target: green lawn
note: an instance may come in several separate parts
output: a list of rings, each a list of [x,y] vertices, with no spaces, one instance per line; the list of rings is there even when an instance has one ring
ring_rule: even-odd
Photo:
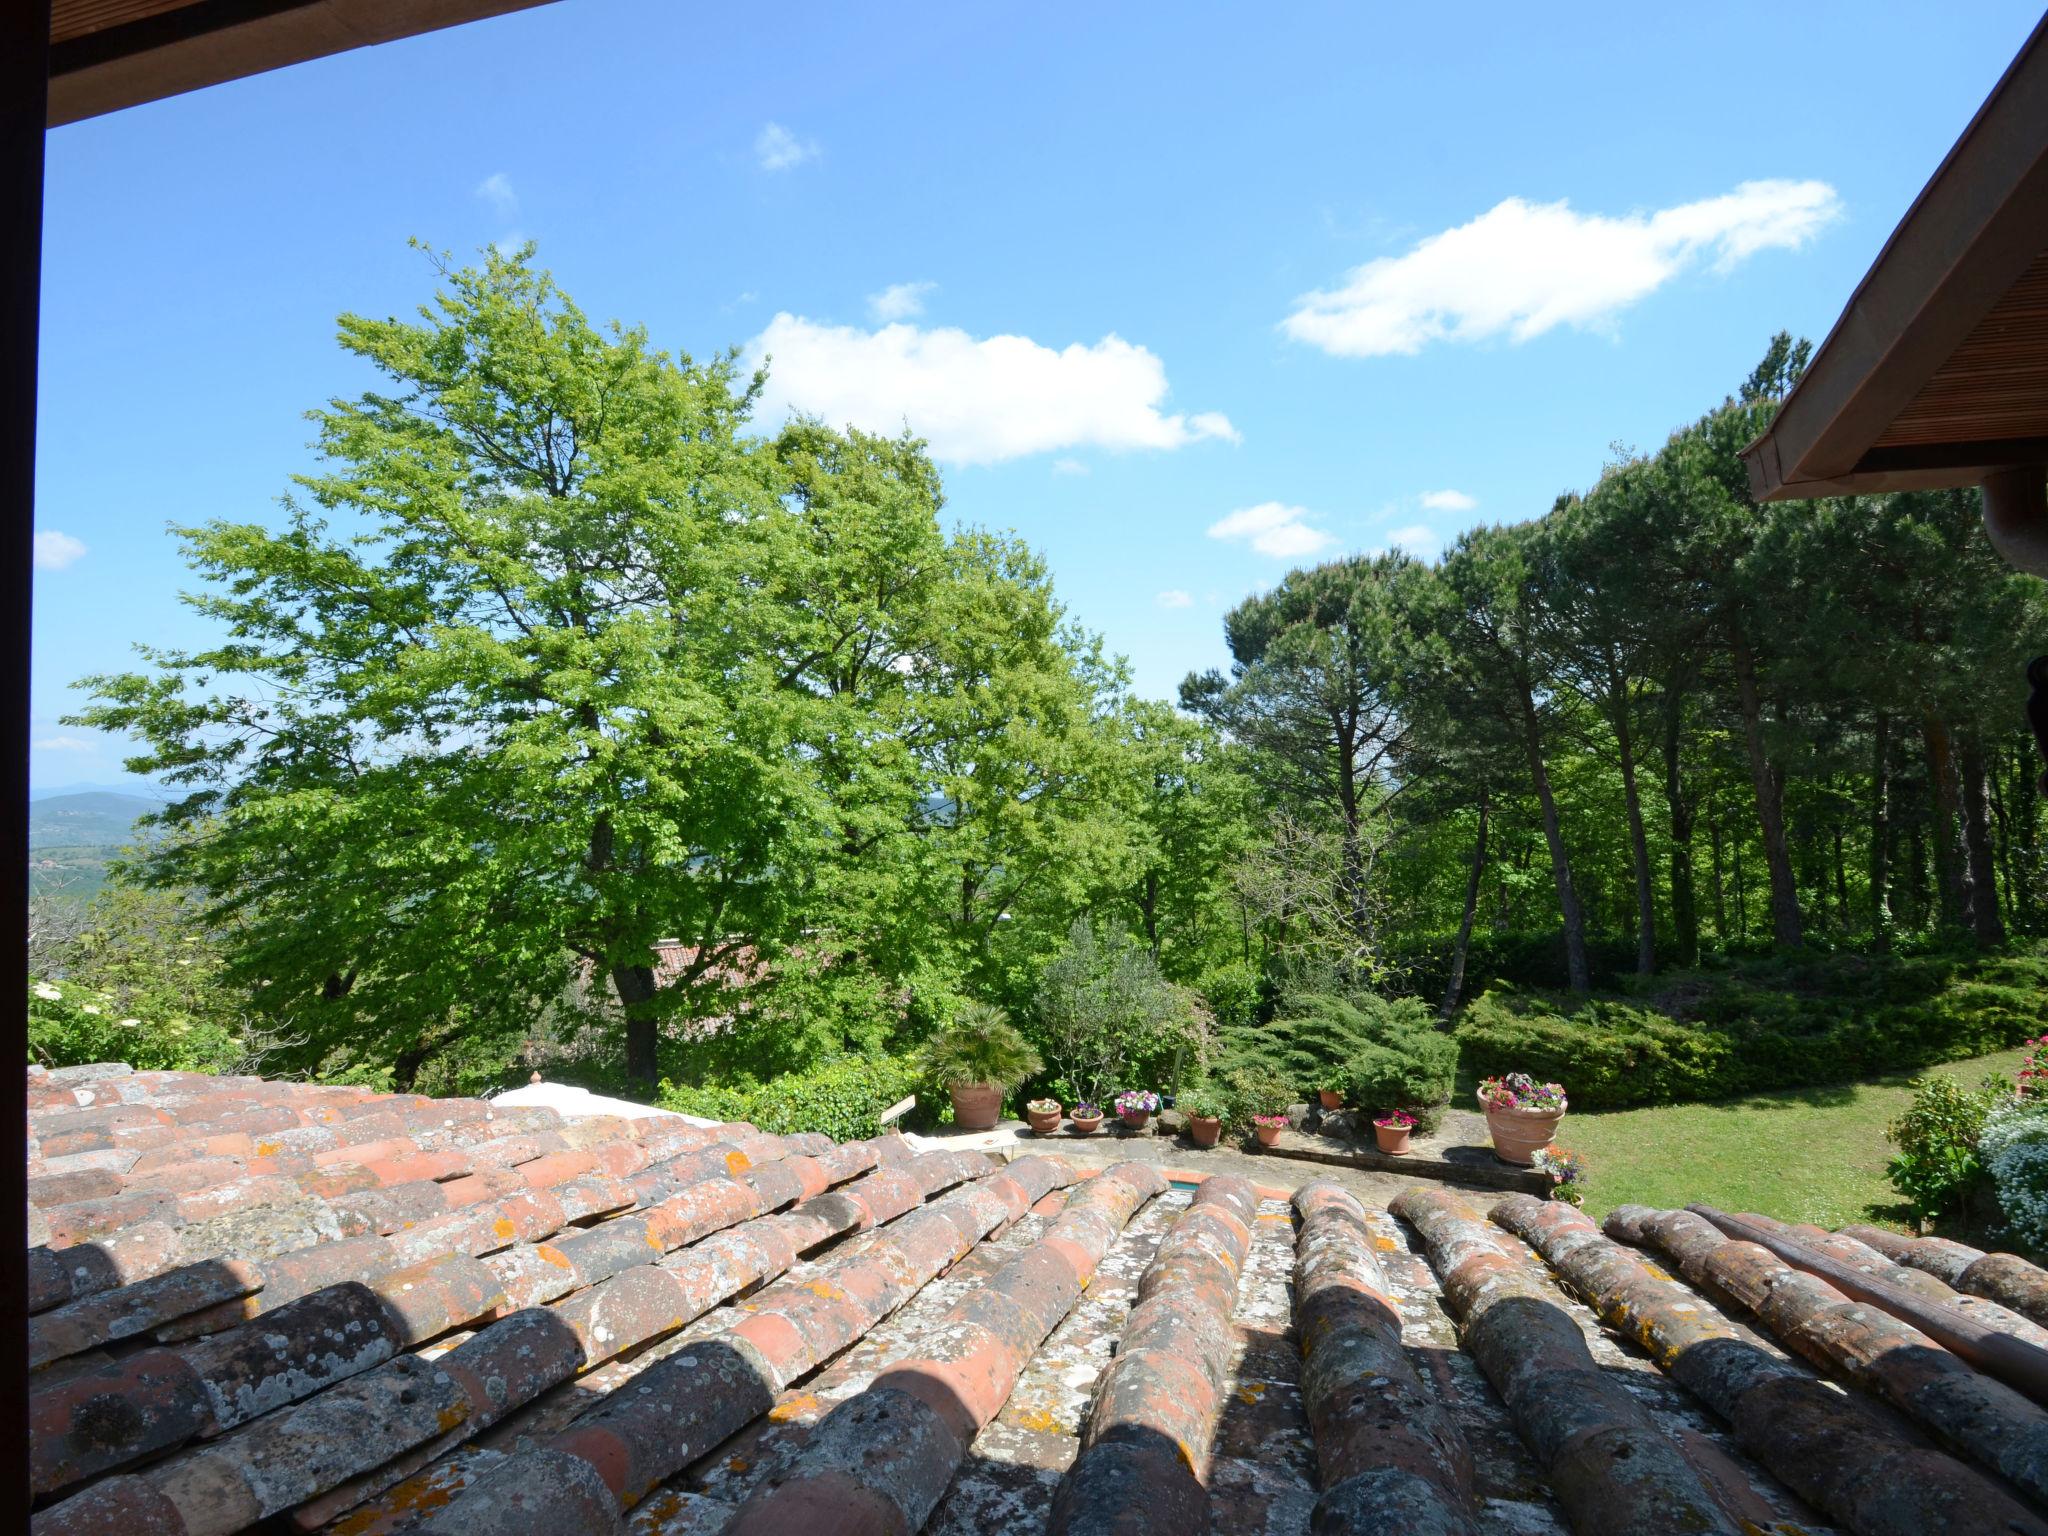
[[[1883,1129],[1910,1104],[1912,1074],[1870,1081],[1783,1091],[1712,1103],[1569,1115],[1561,1129],[1560,1144],[1586,1155],[1589,1180],[1587,1211],[1597,1217],[1620,1204],[1639,1203],[1672,1209],[1696,1202],[1832,1227],[1859,1220],[1903,1228],[1906,1211],[1884,1177],[1891,1150]],[[2011,1078],[2025,1053],[2014,1050],[1929,1069],[1973,1084],[1992,1072]]]

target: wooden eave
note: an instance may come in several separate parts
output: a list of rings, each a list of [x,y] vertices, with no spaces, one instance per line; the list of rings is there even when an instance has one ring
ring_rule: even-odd
[[[547,0],[52,0],[47,125],[52,127],[315,58],[411,36],[540,4]]]
[[[1995,470],[2048,463],[2048,17],[2044,17],[1889,239],[1769,429],[1743,451],[1756,499],[1770,500],[1973,484]]]

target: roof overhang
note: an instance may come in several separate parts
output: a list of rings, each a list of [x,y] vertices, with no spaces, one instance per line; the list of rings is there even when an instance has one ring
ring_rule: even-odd
[[[52,127],[284,66],[534,6],[548,0],[53,0],[51,15],[47,125]]]
[[[1889,239],[1769,429],[1742,452],[1758,501],[1976,484],[2002,471],[2048,465],[2048,17],[2044,17]]]

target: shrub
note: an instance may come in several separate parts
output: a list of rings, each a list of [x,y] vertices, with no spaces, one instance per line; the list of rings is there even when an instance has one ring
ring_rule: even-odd
[[[1177,1107],[1189,1117],[1224,1120],[1230,1118],[1231,1108],[1228,1097],[1220,1088],[1203,1082],[1183,1092],[1177,1097]]]
[[[1293,1101],[1293,1087],[1287,1078],[1262,1066],[1254,1064],[1236,1067],[1225,1073],[1220,1087],[1227,1112],[1221,1117],[1232,1127],[1242,1126],[1261,1115],[1284,1114]]]
[[[252,1054],[246,1041],[226,1025],[203,1019],[180,1016],[145,1018],[123,1012],[114,994],[69,982],[35,981],[28,990],[28,1041],[31,1058],[49,1068],[119,1060],[142,1070],[184,1070],[220,1073],[237,1070]]]
[[[1989,1174],[2009,1232],[2020,1245],[2037,1252],[2048,1248],[2048,1106],[2034,1101],[2021,1101],[1998,1107],[1987,1116],[1977,1152]]]
[[[1989,1113],[2011,1096],[2006,1084],[1992,1077],[1976,1090],[1967,1090],[1948,1075],[1916,1079],[1913,1103],[1905,1115],[1887,1127],[1886,1136],[1900,1151],[1886,1166],[1890,1182],[1910,1204],[1915,1221],[1922,1224],[1968,1203],[1969,1194],[1985,1173],[1977,1149]]]
[[[992,1084],[1007,1092],[1042,1069],[1041,1059],[1000,1008],[979,1001],[962,1004],[955,1020],[938,1031],[926,1045],[924,1055],[925,1069],[945,1087]]]
[[[1398,1046],[1364,1045],[1352,1060],[1345,1081],[1350,1101],[1376,1117],[1392,1110],[1408,1110],[1425,1133],[1435,1130],[1453,1090],[1460,1051],[1454,1039],[1432,1029],[1408,1036]]]
[[[924,1081],[919,1063],[899,1056],[843,1056],[806,1072],[782,1074],[762,1083],[683,1085],[664,1081],[659,1101],[663,1108],[723,1120],[747,1120],[769,1133],[820,1132],[841,1141],[864,1139],[881,1133],[880,1113],[919,1088]]]
[[[1252,1070],[1285,1084],[1288,1101],[1317,1089],[1335,1088],[1370,1114],[1401,1107],[1415,1113],[1426,1129],[1433,1129],[1452,1091],[1458,1062],[1458,1043],[1438,1029],[1432,1012],[1418,999],[1308,987],[1289,992],[1269,1023],[1225,1034],[1225,1072]]]
[[[1207,1063],[1212,1024],[1197,995],[1165,979],[1151,953],[1116,922],[1106,923],[1099,935],[1085,916],[1073,924],[1064,949],[1042,971],[1036,995],[1035,1043],[1056,1077],[1094,1100],[1123,1087],[1138,1085],[1171,1090],[1200,1075]]]
[[[2039,945],[2009,956],[1978,957],[1943,953],[1912,957],[1794,956],[1746,962],[1731,974],[1658,979],[1662,997],[1570,999],[1493,984],[1467,1006],[1456,1027],[1467,1068],[1482,1076],[1517,1070],[1568,1083],[1575,1107],[1592,1110],[1711,1099],[1910,1070],[2002,1049],[2048,1027],[2048,961]]]

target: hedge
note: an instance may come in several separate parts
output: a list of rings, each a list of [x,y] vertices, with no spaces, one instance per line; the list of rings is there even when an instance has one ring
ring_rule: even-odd
[[[1608,996],[1580,1000],[1492,983],[1463,1011],[1456,1028],[1466,1069],[1479,1077],[1517,1070],[1565,1084],[1575,1108],[1598,1109],[1705,1100],[1903,1072],[2006,1048],[2048,1029],[2048,953],[2038,946],[1999,956],[1928,955],[1907,958],[1820,956],[1756,962],[1727,975],[1695,975],[1660,982],[1664,994],[1650,1001]]]
[[[772,1134],[821,1132],[840,1141],[864,1139],[881,1133],[880,1113],[924,1086],[918,1066],[906,1058],[881,1055],[839,1057],[806,1072],[787,1073],[760,1083],[744,1080],[733,1084],[687,1085],[664,1081],[658,1103],[664,1108],[720,1120],[745,1120]]]

